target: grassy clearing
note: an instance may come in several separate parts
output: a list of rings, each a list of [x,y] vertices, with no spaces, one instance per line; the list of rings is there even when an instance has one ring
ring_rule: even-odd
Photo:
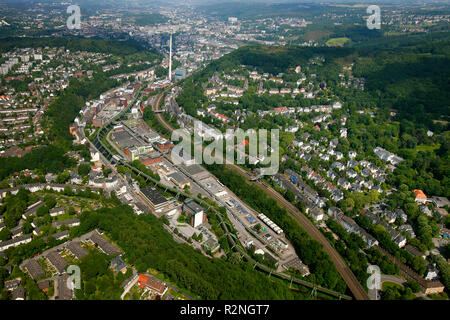
[[[312,40],[317,41],[323,38],[332,34],[331,32],[324,30],[308,30],[302,37],[303,39],[308,40]]]
[[[415,150],[417,152],[421,151],[426,152],[428,151],[433,152],[441,147],[440,146],[439,144],[435,145],[418,145]]]
[[[350,41],[350,39],[346,37],[343,37],[339,38],[335,38],[329,39],[326,43],[327,46],[332,47],[340,47],[344,46],[344,44]]]
[[[386,291],[389,288],[393,288],[402,289],[402,286],[398,284],[391,282],[386,281],[382,283],[382,291]]]

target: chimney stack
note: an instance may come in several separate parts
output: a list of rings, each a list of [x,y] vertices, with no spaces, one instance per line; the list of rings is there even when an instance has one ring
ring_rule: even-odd
[[[169,48],[170,46],[169,61],[169,80],[171,83],[172,79],[172,32],[170,35]]]

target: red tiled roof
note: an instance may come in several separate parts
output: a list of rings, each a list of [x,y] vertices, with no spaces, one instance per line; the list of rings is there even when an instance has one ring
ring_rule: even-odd
[[[226,120],[229,118],[221,114],[217,114],[218,116]]]
[[[147,287],[156,292],[159,294],[163,294],[165,289],[165,284],[160,281],[156,279],[154,279],[148,276],[141,274],[138,279],[138,283],[141,288]]]
[[[416,194],[415,195],[416,199],[427,199],[426,195],[424,194],[422,190],[417,189],[412,191]]]

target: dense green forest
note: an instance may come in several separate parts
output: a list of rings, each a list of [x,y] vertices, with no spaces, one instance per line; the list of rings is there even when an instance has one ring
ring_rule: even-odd
[[[67,89],[63,92],[50,104],[46,113],[45,125],[49,128],[49,139],[62,147],[69,148],[73,139],[68,129],[81,109],[88,100],[98,97],[102,93],[118,85],[116,80],[108,78],[100,73],[95,73],[93,79],[87,79],[79,80],[75,78],[71,79],[70,83]]]
[[[194,79],[200,81],[204,81],[216,71],[230,71],[241,65],[247,65],[254,66],[260,72],[268,72],[276,75],[281,72],[285,72],[288,68],[299,65],[306,64],[310,58],[320,55],[326,56],[329,60],[333,59],[346,57],[354,53],[354,49],[348,48],[306,47],[289,46],[281,47],[271,46],[254,45],[252,46],[244,46],[221,58],[212,62],[205,68],[195,74]],[[186,81],[192,80],[189,77]]]
[[[289,17],[298,18],[299,16],[303,18],[315,18],[332,13],[337,14],[348,14],[349,7],[344,7],[340,8],[336,6],[330,6],[329,4],[315,3],[303,3],[290,1],[285,3],[272,1],[274,2],[269,3],[253,1],[245,2],[240,1],[238,6],[234,1],[225,1],[221,2],[217,1],[214,3],[202,3],[198,5],[197,9],[206,14],[226,20],[231,16],[241,19],[256,18],[261,16],[274,18],[277,17]],[[363,11],[363,8],[356,8],[356,11]]]
[[[378,99],[378,105],[399,110],[398,119],[406,119],[417,123],[424,124],[428,127],[437,129],[432,120],[449,120],[450,110],[448,103],[450,99],[450,80],[448,76],[450,72],[450,39],[448,34],[441,38],[433,39],[421,44],[413,45],[392,49],[369,51],[361,50],[360,58],[356,60],[355,69],[355,75],[366,78],[368,91],[373,94],[374,99]]]
[[[81,271],[81,288],[75,291],[75,295],[78,300],[119,300],[123,291],[122,284],[128,277],[132,276],[131,269],[125,274],[119,272],[116,276],[110,268],[110,261],[111,257],[98,251],[97,249],[90,249],[88,255],[82,258],[79,264]]]
[[[31,170],[38,169],[42,170],[44,172],[49,172],[60,173],[66,168],[70,167],[76,164],[76,162],[64,155],[63,149],[54,145],[50,145],[46,146],[42,146],[25,155],[24,157],[20,158],[13,157],[5,158],[0,158],[0,180],[2,180],[15,172],[18,172],[27,168]]]
[[[28,37],[24,38],[16,37],[0,38],[0,53],[9,51],[15,48],[24,48],[53,47],[63,47],[72,51],[85,51],[103,53],[107,53],[122,57],[138,53],[144,50],[143,46],[138,42],[134,40],[120,41],[109,40],[91,39],[70,37],[46,38],[34,38]]]
[[[262,277],[258,271],[253,270],[253,265],[246,263],[235,264],[225,261],[227,258],[215,259],[209,258],[185,244],[177,244],[172,237],[163,227],[163,222],[150,214],[136,216],[131,208],[126,205],[111,209],[103,209],[93,212],[86,212],[81,215],[81,225],[75,230],[77,236],[96,228],[106,231],[113,241],[117,243],[125,252],[125,258],[128,263],[133,265],[140,272],[144,272],[151,268],[162,271],[171,281],[204,299],[304,299],[308,296],[289,290],[287,284],[278,279]]]

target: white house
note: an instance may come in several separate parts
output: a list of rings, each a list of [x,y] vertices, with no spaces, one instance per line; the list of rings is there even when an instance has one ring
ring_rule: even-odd
[[[334,108],[332,109],[341,109],[342,107],[342,103],[340,102],[334,102],[332,107]]]
[[[53,208],[55,209],[51,209],[49,213],[50,213],[50,216],[55,217],[61,215],[63,215],[65,213],[65,209],[63,208]]]

